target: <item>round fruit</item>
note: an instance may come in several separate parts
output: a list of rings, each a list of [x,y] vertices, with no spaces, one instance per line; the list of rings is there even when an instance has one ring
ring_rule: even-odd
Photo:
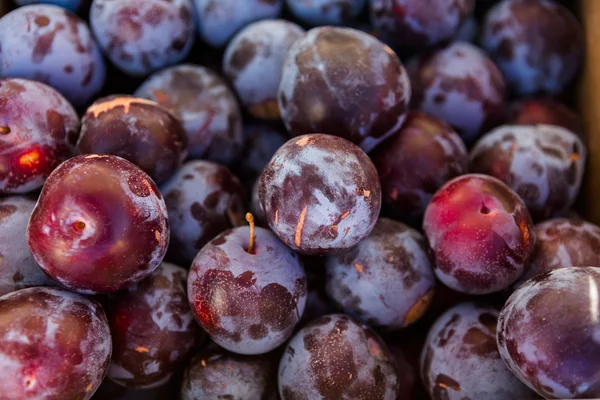
[[[341,25],[349,22],[359,16],[366,3],[366,0],[313,0],[309,1],[301,0],[286,0],[286,4],[293,16],[303,22],[314,26],[323,25]]]
[[[507,123],[510,125],[554,125],[562,127],[581,136],[583,130],[582,123],[580,116],[566,106],[550,98],[538,98],[534,99],[526,99],[513,104],[511,108]]]

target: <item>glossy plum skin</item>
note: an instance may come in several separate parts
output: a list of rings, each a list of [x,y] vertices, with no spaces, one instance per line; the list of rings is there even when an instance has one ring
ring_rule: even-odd
[[[251,356],[245,356],[229,353],[221,350],[198,355],[191,360],[185,371],[180,394],[182,400],[211,399],[222,399],[239,400],[250,399],[273,400],[278,399],[276,382],[277,376],[277,363],[271,355]]]
[[[431,262],[427,254],[428,248],[424,237],[417,231],[391,219],[380,218],[370,235],[355,247],[342,253],[328,258],[326,262],[327,279],[326,290],[330,297],[341,307],[344,312],[376,328],[393,330],[403,328],[413,323],[421,317],[429,307],[434,294],[435,280]]]
[[[306,275],[299,257],[282,243],[277,238],[271,231],[259,227],[255,229],[256,242],[253,254],[247,253],[250,237],[250,229],[246,226],[225,231],[203,247],[194,260],[188,278],[188,298],[196,319],[204,329],[219,346],[239,354],[261,354],[271,351],[285,342],[290,336],[295,326],[300,319],[305,307],[307,287]]]
[[[399,47],[416,48],[436,45],[453,39],[464,21],[471,15],[475,7],[475,0],[456,1],[452,0],[437,0],[425,2],[421,0],[369,0],[371,22],[378,33],[388,41]]]
[[[303,22],[314,26],[325,25],[343,25],[353,20],[359,15],[366,5],[367,0],[313,0],[309,2],[302,0],[286,0],[286,4],[293,16]]]
[[[3,339],[0,348],[0,372],[4,377],[0,382],[0,393],[11,395],[3,398],[62,400],[67,399],[89,399],[99,386],[107,371],[112,348],[109,328],[105,314],[99,304],[82,296],[61,289],[37,287],[20,290],[0,297],[0,335]]]
[[[283,0],[246,0],[242,1],[234,0],[194,0],[197,12],[199,35],[205,42],[214,47],[221,47],[227,44],[235,33],[254,21],[277,18],[281,13],[283,4]]]
[[[482,29],[481,45],[489,53],[503,73],[512,91],[523,97],[542,93],[549,94],[560,94],[573,79],[579,70],[582,62],[584,51],[584,35],[580,24],[568,9],[554,1],[546,0],[503,0],[496,5],[487,13]]]
[[[421,356],[421,374],[425,387],[432,399],[467,400],[489,399],[494,400],[517,399],[533,399],[533,393],[515,377],[511,374],[500,357],[496,343],[496,328],[498,316],[498,310],[485,304],[463,303],[448,310],[436,320],[430,329]]]
[[[148,278],[111,297],[107,309],[107,316],[111,329],[113,348],[110,367],[107,376],[120,385],[138,388],[150,388],[160,386],[170,379],[176,368],[180,366],[200,336],[200,329],[194,320],[186,295],[187,269],[163,262]]]
[[[331,314],[314,320],[295,335],[289,343],[279,365],[278,381],[279,391],[282,400],[305,399],[367,399],[396,400],[399,382],[402,378],[397,375],[392,356],[387,347],[378,335],[365,326],[360,324],[343,314]]]
[[[168,109],[182,121],[188,137],[189,147],[189,157],[196,159],[200,158],[228,165],[237,157],[243,146],[242,115],[235,95],[222,78],[212,71],[205,67],[189,64],[183,64],[160,71],[149,77],[135,92],[135,96],[155,101]]]
[[[597,398],[600,394],[600,383],[597,372],[600,368],[600,345],[598,341],[598,333],[600,329],[598,310],[598,287],[600,283],[600,269],[591,267],[575,267],[553,270],[537,276],[523,285],[509,298],[501,312],[498,323],[497,342],[501,357],[514,375],[545,398]]]
[[[315,133],[323,133],[337,135],[354,142],[367,152],[396,131],[404,122],[411,95],[411,88],[408,76],[400,60],[392,50],[373,36],[354,29],[333,27],[312,28],[307,34],[292,45],[284,64],[278,94],[278,103],[282,119],[292,136]]]
[[[273,120],[279,120],[280,115],[277,103],[277,95],[282,68],[288,51],[294,42],[303,36],[305,32],[299,25],[283,20],[265,20],[250,24],[234,37],[226,48],[223,61],[223,71],[233,85],[244,106],[252,116],[260,119]]]
[[[53,285],[52,281],[40,268],[34,260],[27,243],[26,232],[30,216],[37,202],[24,197],[12,196],[0,198],[0,296],[26,287],[45,286]]]
[[[82,0],[15,0],[15,3],[19,6],[23,6],[33,4],[51,4],[62,7],[74,12],[80,7],[83,2]]]
[[[503,122],[506,104],[506,86],[501,72],[494,64],[480,49],[469,43],[463,42],[455,42],[447,46],[426,53],[411,60],[407,65],[413,90],[412,104],[415,108],[444,120],[454,128],[468,145],[472,143],[480,134]]]
[[[523,199],[534,219],[541,220],[564,213],[573,205],[579,192],[583,177],[586,159],[586,149],[581,139],[574,133],[558,126],[546,125],[503,125],[483,136],[470,151],[470,168],[472,172],[490,175],[502,180]]]
[[[434,196],[425,213],[423,227],[428,240],[435,263],[434,270],[437,276],[444,284],[457,291],[470,294],[488,294],[503,290],[516,281],[523,273],[531,257],[535,244],[535,234],[532,219],[522,200],[502,182],[490,176],[469,174],[454,179],[442,187]]]
[[[181,166],[187,155],[187,138],[186,133],[180,121],[165,108],[154,102],[145,99],[122,95],[114,95],[99,99],[89,107],[83,117],[81,133],[77,143],[76,148],[79,154],[112,154],[126,159],[135,164],[148,174],[157,183],[163,182],[175,173]]]
[[[269,226],[282,239],[284,243],[300,253],[308,255],[324,255],[342,251],[355,245],[369,234],[376,222],[381,208],[381,189],[376,169],[369,158],[359,147],[344,139],[335,136],[318,134],[300,136],[289,141],[278,150],[261,175],[259,186],[259,195]]]
[[[541,98],[537,99],[526,99],[513,104],[506,123],[510,125],[554,125],[562,127],[581,136],[583,130],[581,118],[578,114],[561,103],[550,98]]]
[[[401,129],[372,152],[371,157],[378,171],[382,187],[384,205],[398,219],[411,223],[419,223],[432,196],[445,182],[468,172],[468,152],[461,139],[451,127],[436,117],[417,111],[411,111]]]
[[[192,0],[94,0],[90,10],[90,25],[99,44],[105,54],[117,68],[132,76],[143,76],[155,71],[183,60],[191,50],[195,37],[195,24]]]
[[[100,51],[84,21],[65,9],[52,5],[31,5],[18,8],[0,19],[0,40],[2,47],[0,70],[0,77],[18,77],[41,81],[58,90],[76,107],[85,106],[103,87],[105,76],[105,66]]]
[[[31,216],[27,231],[28,244],[37,263],[53,279],[71,290],[86,293],[108,293],[123,289],[150,275],[160,264],[165,254],[169,240],[169,227],[165,203],[157,187],[147,174],[128,161],[112,155],[88,155],[74,157],[60,165],[49,177]]]
[[[54,89],[42,83],[18,78],[0,79],[0,193],[26,193],[39,188],[54,168],[72,155],[72,148],[80,127],[79,117],[68,101]]]
[[[244,211],[244,191],[238,179],[226,168],[217,164],[206,161],[196,160],[186,162],[173,178],[160,188],[164,196],[171,224],[171,241],[167,257],[188,268],[200,249],[207,243],[222,232],[230,228],[239,221],[243,221]]]
[[[535,230],[537,239],[535,251],[527,270],[513,287],[518,287],[528,280],[539,274],[560,268],[573,267],[600,267],[600,230],[598,226],[578,218],[555,218],[541,223],[535,226]]]

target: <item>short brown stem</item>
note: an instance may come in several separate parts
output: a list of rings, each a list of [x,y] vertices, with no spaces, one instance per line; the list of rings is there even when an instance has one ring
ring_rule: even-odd
[[[251,254],[254,254],[255,241],[255,227],[254,218],[252,214],[247,212],[246,216],[246,220],[249,224],[250,226],[250,238],[248,247],[247,252]]]

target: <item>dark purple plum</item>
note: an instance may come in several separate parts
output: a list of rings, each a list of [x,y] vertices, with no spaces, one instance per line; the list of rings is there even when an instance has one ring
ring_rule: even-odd
[[[36,202],[24,197],[11,196],[0,199],[0,296],[27,287],[54,285],[52,280],[43,272],[34,260],[27,243],[26,233],[28,223]]]
[[[140,167],[157,183],[165,181],[179,169],[187,155],[187,138],[186,133],[180,121],[165,108],[157,103],[141,98],[123,95],[112,95],[98,100],[89,107],[83,117],[81,133],[76,146],[77,151],[81,154],[112,154],[124,158]]]
[[[224,232],[203,247],[194,260],[188,278],[188,298],[197,321],[218,345],[230,351],[241,354],[261,354],[269,352],[282,344],[290,337],[304,310],[306,300],[307,284],[306,275],[299,257],[282,243],[277,238],[270,230],[255,227],[252,221],[250,227],[239,227]]]
[[[332,135],[312,134],[295,138],[289,141],[278,150],[263,172],[259,184],[259,195],[269,226],[282,239],[284,243],[300,253],[308,255],[324,255],[342,251],[356,245],[369,234],[376,222],[381,208],[381,189],[376,169],[370,159],[359,147],[344,139]]]
[[[73,12],[77,11],[85,0],[15,0],[15,3],[19,6],[24,6],[32,4],[52,4],[69,10]]]
[[[447,46],[437,49],[414,58],[407,65],[413,90],[412,104],[415,108],[444,120],[451,125],[468,144],[472,143],[480,134],[503,122],[505,118],[506,87],[502,74],[494,64],[480,49],[469,43],[463,42],[455,42]]]
[[[498,322],[497,344],[503,360],[514,375],[545,398],[598,398],[600,394],[600,379],[598,375],[600,368],[600,344],[598,339],[600,330],[599,300],[598,295],[600,283],[600,269],[592,267],[574,267],[554,270],[541,274],[530,280],[513,293],[502,309]]]
[[[80,129],[80,122],[77,113],[69,103],[59,92],[40,82],[16,78],[0,79],[0,193],[26,193],[40,188],[50,173],[63,161],[72,156],[73,146]]]
[[[303,0],[286,0],[286,4],[293,16],[304,23],[315,26],[322,25],[344,25],[350,22],[357,17],[365,7],[366,0],[313,0],[309,1]]]
[[[191,360],[185,371],[180,394],[182,400],[215,399],[243,400],[248,399],[278,400],[276,383],[277,375],[277,364],[272,355],[250,356],[245,356],[228,353],[222,350],[199,354]]]
[[[435,280],[425,238],[417,231],[401,223],[381,217],[368,237],[356,246],[337,255],[329,257],[326,262],[327,280],[326,289],[328,294],[342,309],[346,313],[374,327],[392,330],[403,328],[415,322],[427,311],[434,294]]]
[[[238,179],[226,167],[206,161],[197,160],[186,162],[173,178],[160,188],[164,196],[171,224],[171,241],[167,257],[188,268],[200,249],[217,235],[242,221],[244,216],[244,191]]]
[[[337,135],[353,142],[367,152],[399,129],[405,119],[411,95],[411,87],[408,76],[400,60],[392,50],[373,36],[355,29],[334,27],[320,27],[311,30],[293,44],[284,63],[278,95],[278,103],[282,119],[292,136],[316,133]]]
[[[435,194],[425,213],[423,227],[428,240],[434,260],[434,272],[444,284],[457,291],[470,294],[490,294],[507,288],[522,275],[533,253],[535,242],[535,234],[532,219],[523,201],[507,186],[497,179],[486,175],[469,174],[451,180]]]
[[[226,45],[230,41],[234,34],[252,22],[260,20],[277,18],[281,13],[283,4],[283,0],[246,0],[242,1],[236,0],[193,0],[197,10],[198,24],[198,28],[200,36],[205,42],[214,47],[221,47]]]
[[[283,65],[287,54],[293,43],[304,35],[305,31],[296,24],[283,20],[265,20],[250,24],[236,35],[226,48],[223,61],[223,71],[232,83],[244,106],[252,116],[261,119],[279,121],[280,115],[277,103],[277,94]]]
[[[475,0],[434,0],[430,1],[414,0],[369,0],[371,21],[374,27],[385,40],[399,47],[412,48],[419,48],[431,46],[450,41],[454,39],[462,24],[472,13],[475,7]]]
[[[432,399],[463,400],[479,400],[532,399],[534,394],[508,370],[501,358],[496,343],[496,330],[498,311],[494,308],[483,304],[463,303],[448,310],[436,320],[430,329],[421,356],[421,374],[425,387]]]
[[[0,40],[2,47],[0,58],[0,77],[19,77],[43,82],[56,89],[77,107],[85,106],[102,88],[105,78],[105,65],[99,49],[87,25],[74,14],[58,6],[37,4],[18,8],[0,19]]]
[[[166,383],[187,358],[188,354],[201,336],[200,328],[196,324],[187,299],[187,269],[163,262],[150,276],[133,286],[112,296],[106,311],[112,334],[113,352],[107,377],[123,386],[146,389],[160,386]]]
[[[107,371],[111,354],[111,337],[106,317],[99,304],[82,296],[61,289],[37,287],[20,290],[0,297],[0,336],[2,340],[0,347],[0,372],[4,376],[0,383],[0,391],[2,399],[44,399],[51,400],[80,399],[85,400],[90,399],[101,383]]]
[[[169,241],[169,227],[165,203],[157,187],[147,174],[130,162],[114,155],[95,155],[75,156],[61,165],[49,176],[30,219],[27,231],[28,244],[36,261],[50,277],[69,289],[85,293],[108,293],[123,289],[150,275],[160,264],[165,254]]]
[[[132,76],[143,76],[170,65],[176,64],[186,58],[192,47],[195,37],[195,26],[193,5],[192,0],[93,0],[89,15],[91,27],[100,47],[115,66],[124,72]]]
[[[196,159],[200,158],[225,164],[231,164],[238,155],[243,146],[242,115],[235,95],[222,78],[214,72],[205,67],[189,64],[184,64],[162,70],[149,77],[135,92],[135,96],[149,99],[157,102],[168,109],[182,121],[188,137],[190,157]]]
[[[470,172],[491,175],[503,181],[523,199],[534,219],[542,220],[565,213],[574,203],[581,187],[586,159],[586,149],[581,139],[574,133],[558,126],[546,125],[503,125],[484,135],[470,151]]]
[[[578,72],[582,63],[584,51],[584,35],[581,25],[568,9],[554,1],[546,0],[502,0],[487,13],[483,24],[481,42],[482,46],[491,56],[503,73],[512,91],[521,96],[529,96],[542,93],[549,94],[557,94],[566,89]]]
[[[527,99],[516,102],[511,107],[507,122],[509,125],[554,125],[562,127],[581,136],[583,130],[581,118],[578,114],[563,104],[550,98],[540,98],[538,99]]]
[[[346,315],[340,314],[331,314],[314,320],[296,334],[289,343],[279,365],[279,394],[283,400],[306,399],[324,399],[331,400],[354,399],[393,400],[397,398],[400,382],[403,378],[398,376],[391,353],[379,336],[367,327],[356,322]]]
[[[419,223],[431,198],[438,189],[449,180],[468,172],[468,154],[465,146],[461,139],[451,127],[438,118],[416,111],[411,111],[401,129],[372,152],[371,157],[378,171],[382,187],[383,201],[390,213],[400,220],[410,223]]]

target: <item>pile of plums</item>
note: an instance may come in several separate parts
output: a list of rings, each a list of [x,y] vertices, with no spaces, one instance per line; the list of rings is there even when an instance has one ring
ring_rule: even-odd
[[[206,399],[333,400],[511,400],[600,397],[600,227],[580,217],[578,199],[586,163],[586,137],[570,99],[584,55],[583,29],[563,0],[9,0],[9,10],[0,23],[0,400],[202,400]]]

